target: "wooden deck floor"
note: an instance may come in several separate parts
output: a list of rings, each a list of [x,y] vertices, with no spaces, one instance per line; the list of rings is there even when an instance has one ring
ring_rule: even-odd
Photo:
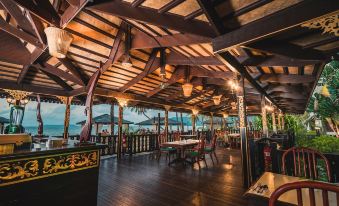
[[[245,190],[242,186],[242,181],[240,155],[240,151],[236,150],[223,149],[219,149],[217,153],[219,160],[219,164],[213,166],[209,157],[207,161],[209,168],[202,168],[199,173],[198,168],[193,169],[188,166],[184,167],[180,165],[168,167],[164,158],[160,162],[150,159],[148,155],[136,156],[118,161],[113,158],[102,160],[99,182],[98,206],[113,206],[124,205],[128,206],[133,205],[143,206],[180,205],[205,205],[242,206],[248,205],[247,201],[241,197]]]

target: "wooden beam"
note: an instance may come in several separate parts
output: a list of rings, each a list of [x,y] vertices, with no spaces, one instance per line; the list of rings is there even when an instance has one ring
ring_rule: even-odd
[[[198,0],[198,2],[200,6],[203,10],[206,16],[211,24],[214,31],[219,35],[224,34],[226,31],[226,29],[221,19],[215,9],[214,4],[211,0]]]
[[[12,81],[0,80],[0,88],[2,89],[6,89],[19,90],[31,92],[39,94],[51,95],[56,96],[54,95],[61,96],[69,96],[67,92],[67,91],[57,89],[45,86],[38,86],[30,84],[18,84]]]
[[[157,49],[153,49],[145,66],[143,71],[119,89],[119,91],[124,92],[125,92],[131,87],[136,84],[149,74],[153,73],[154,71],[160,67],[160,61],[156,56],[158,52],[158,50]]]
[[[30,14],[32,13],[27,12],[27,16],[30,21],[35,32],[35,34],[42,44],[47,44],[47,38],[44,32],[44,26],[40,19],[37,17],[33,15]]]
[[[71,74],[68,73],[51,65],[47,63],[38,64],[40,63],[32,65],[40,70],[58,77],[61,78],[66,79],[64,80],[70,81],[79,85],[80,85],[84,86],[85,84],[79,79]]]
[[[264,74],[258,79],[262,82],[267,82],[284,84],[288,84],[288,83],[292,84],[307,83],[311,83],[315,81],[315,77],[314,76],[306,75],[298,75],[288,74],[290,75],[282,74]]]
[[[335,12],[339,9],[339,5],[337,0],[327,0],[326,2],[322,0],[314,0],[312,1],[303,1],[295,5],[282,10],[275,13],[267,16],[243,26],[238,29],[213,39],[213,51],[219,53],[223,52],[235,47],[251,43],[283,31],[300,25],[306,22],[325,15]]]
[[[74,65],[67,56],[66,58],[57,59],[75,76],[83,85],[86,85],[88,83],[89,79],[89,78],[86,73],[82,72],[83,71],[79,68],[75,67],[75,65]]]
[[[213,56],[206,56],[188,57],[184,56],[179,54],[175,52],[171,52],[166,58],[166,63],[172,65],[209,65],[224,66],[224,64],[217,58]]]
[[[204,36],[210,37],[214,37],[215,35],[208,24],[200,21],[196,21],[190,20],[185,21],[184,18],[178,16],[165,13],[166,14],[161,14],[151,9],[136,7],[132,7],[125,3],[118,1],[111,1],[109,2],[99,3],[95,3],[91,6],[89,6],[90,9],[121,17],[121,18],[125,18],[152,24],[157,26],[164,27],[186,33],[194,34]]]
[[[49,24],[59,27],[60,23],[60,17],[59,15],[54,8],[52,4],[48,1],[41,0],[36,2],[35,0],[11,0],[14,1],[19,5],[23,7],[29,11],[34,15],[38,17],[42,20]]]
[[[146,34],[138,30],[137,30],[133,37],[132,41],[132,45],[131,49],[145,49],[149,48],[166,47],[181,46],[183,45],[196,44],[211,43],[212,39],[211,38],[187,33],[185,34],[178,33],[178,34],[159,36],[155,36],[152,38]]]
[[[185,76],[185,68],[180,67],[175,70],[170,78],[166,83],[168,86],[175,83],[180,79],[184,78]],[[147,93],[146,97],[150,97],[154,95],[162,90],[163,89],[159,87],[157,88],[156,88]]]
[[[291,93],[296,92],[303,93],[308,92],[304,90],[304,88],[299,85],[292,86],[288,85],[270,85],[266,91],[266,92],[270,94],[270,93],[275,92],[280,92]]]
[[[43,48],[44,46],[45,45],[41,44],[39,40],[35,37],[29,34],[14,27],[9,24],[1,17],[0,18],[0,29],[6,32],[31,44],[40,48]]]
[[[137,7],[141,5],[145,0],[134,0],[131,5],[133,6],[131,7]]]
[[[228,52],[223,52],[225,53],[218,54],[217,57],[219,57],[220,61],[221,59],[227,67],[235,72],[237,72],[244,76],[244,78],[246,78],[258,92],[267,97],[273,104],[277,105],[276,103],[266,92],[251,76],[247,71],[247,70],[244,66],[239,63],[235,57]]]
[[[8,0],[0,0],[0,4],[2,4],[2,5],[15,20],[20,28],[24,31],[32,35],[36,34],[35,33],[30,23],[27,18],[23,13],[19,7],[12,1]]]
[[[71,0],[74,3],[66,9],[62,15],[60,21],[60,27],[63,28],[67,26],[67,25],[80,11],[87,3],[90,0]]]
[[[309,49],[304,49],[300,46],[293,44],[291,44],[286,42],[271,40],[266,40],[264,41],[258,42],[245,46],[247,47],[258,50],[271,53],[277,55],[285,56],[288,57],[296,59],[317,60],[325,60],[326,57],[325,57],[323,53],[317,50]]]
[[[246,58],[248,57],[243,58],[239,57],[237,59],[242,65],[247,66],[251,66],[268,67],[277,66],[296,67],[308,65],[312,65],[321,62],[321,60],[303,59],[297,59],[283,56],[279,56],[273,55],[275,56],[259,57],[252,57]]]
[[[110,51],[110,52],[109,56],[107,60],[102,66],[100,69],[101,69],[101,73],[103,73],[111,66],[113,62],[119,58],[118,53],[120,45],[122,42],[124,32],[122,31],[126,30],[127,24],[124,22],[122,22],[118,31],[112,47]]]
[[[27,73],[29,69],[30,65],[25,65],[22,69],[19,75],[17,80],[17,84],[21,84],[27,74]]]

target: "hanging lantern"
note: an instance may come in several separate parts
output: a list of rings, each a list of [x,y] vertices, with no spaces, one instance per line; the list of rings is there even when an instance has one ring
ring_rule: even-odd
[[[220,105],[221,101],[221,99],[222,95],[217,95],[219,96],[213,96],[213,98],[212,98],[215,105]]]
[[[225,118],[226,119],[229,115],[227,113],[223,113],[223,118]]]
[[[124,98],[116,98],[116,100],[117,100],[119,105],[122,107],[126,107],[128,103],[128,100]]]
[[[121,63],[122,66],[126,69],[130,69],[133,65],[129,54],[123,54],[120,59]]]
[[[188,82],[186,83],[185,83],[182,85],[183,93],[185,97],[190,97],[192,93],[193,88],[193,84],[192,84]]]
[[[67,31],[54,27],[49,27],[44,30],[46,34],[49,50],[50,55],[57,58],[65,58],[68,50],[73,39],[72,35],[67,32]]]

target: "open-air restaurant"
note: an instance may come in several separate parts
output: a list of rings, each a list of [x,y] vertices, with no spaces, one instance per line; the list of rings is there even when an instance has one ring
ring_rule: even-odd
[[[165,205],[248,206],[270,206],[287,205],[310,206],[339,206],[339,0],[0,0],[0,206],[160,206]]]

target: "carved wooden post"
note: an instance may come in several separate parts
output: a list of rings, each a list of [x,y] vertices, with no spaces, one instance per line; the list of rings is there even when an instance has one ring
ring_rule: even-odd
[[[277,119],[278,123],[278,130],[281,130],[281,118],[280,120],[281,116],[281,112],[279,112],[278,115]]]
[[[122,145],[122,137],[123,133],[122,131],[123,115],[123,106],[119,105],[118,122],[118,141],[117,154],[117,158],[121,159]]]
[[[251,183],[251,175],[250,164],[251,166],[250,160],[249,153],[250,155],[248,140],[246,132],[247,132],[246,108],[245,99],[244,76],[241,76],[240,81],[239,89],[237,93],[238,109],[239,123],[241,146],[241,150],[243,174],[243,183],[245,187],[249,187]]]
[[[266,103],[264,95],[262,95],[261,98],[261,103],[262,119],[262,126],[264,138],[265,137],[267,138],[268,137],[268,133],[267,118]]]
[[[164,123],[165,129],[164,131],[166,139],[168,140],[168,136],[169,132],[167,131],[169,131],[168,124],[169,123],[168,120],[168,113],[171,107],[167,105],[164,106],[165,110],[165,114]]]
[[[37,95],[38,104],[37,105],[37,120],[39,125],[38,126],[38,136],[41,137],[43,136],[43,121],[41,115],[41,104],[40,95]]]
[[[182,111],[180,114],[180,118],[181,122],[180,120],[181,124],[180,127],[181,125],[181,133],[185,132],[184,131],[184,125],[183,120]]]
[[[69,122],[70,120],[70,105],[73,97],[57,96],[58,98],[62,103],[66,105],[65,111],[64,126],[64,131],[63,135],[64,134],[63,138],[66,139],[68,139]]]
[[[157,128],[157,134],[160,135],[161,124],[161,120],[160,113],[158,113],[158,117]]]
[[[281,127],[282,125],[281,129],[284,130],[285,128],[285,120],[284,113],[282,113],[281,116],[281,125],[282,123]]]
[[[85,107],[85,112],[86,118],[87,116],[86,122],[80,134],[80,142],[86,142],[89,138],[91,134],[92,124],[92,108],[93,102],[94,90],[96,86],[101,73],[100,69],[98,69],[93,75],[90,79],[88,84],[86,88],[87,91],[87,95]]]
[[[192,133],[193,135],[196,134],[196,115],[192,113],[191,117],[192,125]]]
[[[276,133],[277,131],[276,122],[275,109],[273,106],[272,117],[272,124],[273,132]]]
[[[110,112],[111,126],[111,132],[110,130],[112,136],[113,134],[114,136],[114,124],[115,126],[114,117],[114,104],[113,102],[110,106]]]

